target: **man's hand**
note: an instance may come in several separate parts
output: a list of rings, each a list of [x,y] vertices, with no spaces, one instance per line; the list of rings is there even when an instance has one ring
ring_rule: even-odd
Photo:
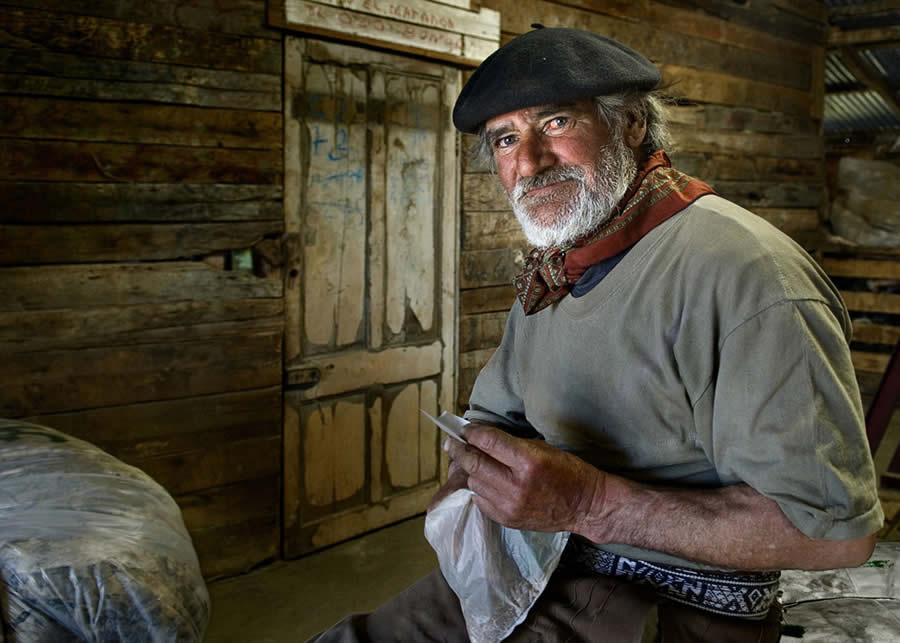
[[[445,446],[454,464],[468,475],[467,487],[477,494],[474,501],[484,514],[493,520],[508,527],[546,532],[579,530],[582,522],[603,503],[605,488],[605,474],[578,458],[539,440],[527,440],[516,438],[500,430],[482,425],[468,425],[465,434],[468,445],[452,440]]]
[[[438,490],[432,498],[427,508],[427,512],[431,512],[441,501],[456,491],[460,489],[466,488],[468,476],[467,472],[460,468],[455,462],[451,462],[449,466],[447,482]]]

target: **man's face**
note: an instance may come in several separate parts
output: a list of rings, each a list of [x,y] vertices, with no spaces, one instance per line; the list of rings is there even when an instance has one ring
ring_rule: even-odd
[[[611,132],[597,113],[592,100],[583,99],[569,103],[525,108],[490,119],[486,124],[487,139],[491,145],[499,177],[529,241],[538,246],[563,245],[590,232],[609,219],[636,172],[633,150],[625,144],[621,132]]]

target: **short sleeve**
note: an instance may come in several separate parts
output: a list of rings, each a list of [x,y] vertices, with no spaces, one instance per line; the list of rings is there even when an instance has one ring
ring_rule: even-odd
[[[882,525],[883,515],[876,489],[874,469],[865,434],[863,412],[841,318],[825,302],[814,300],[777,302],[741,324],[721,341],[716,374],[694,407],[698,438],[724,483],[743,481],[777,502],[792,523],[810,538],[851,539],[871,535]]]

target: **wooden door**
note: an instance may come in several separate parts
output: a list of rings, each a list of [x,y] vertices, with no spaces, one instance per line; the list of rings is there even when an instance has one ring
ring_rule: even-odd
[[[287,37],[285,68],[285,208],[286,256],[284,556],[298,555],[419,513],[445,477],[446,466],[436,431],[420,412],[452,408],[455,397],[455,308],[458,214],[456,137],[448,118],[459,87],[459,71],[438,64],[319,41]]]

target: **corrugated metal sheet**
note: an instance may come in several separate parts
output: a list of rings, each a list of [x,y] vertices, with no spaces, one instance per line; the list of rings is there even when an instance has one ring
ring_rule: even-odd
[[[831,52],[826,56],[825,71],[825,83],[826,87],[824,128],[826,133],[836,133],[900,129],[900,118],[879,93],[867,89],[842,62],[837,52]],[[900,48],[870,48],[859,50],[859,53],[890,89],[900,88]],[[900,10],[892,10],[873,16],[833,16],[831,23],[845,30],[876,28],[900,24]],[[823,0],[827,9],[871,4],[871,0]],[[899,99],[900,93],[894,93]]]

